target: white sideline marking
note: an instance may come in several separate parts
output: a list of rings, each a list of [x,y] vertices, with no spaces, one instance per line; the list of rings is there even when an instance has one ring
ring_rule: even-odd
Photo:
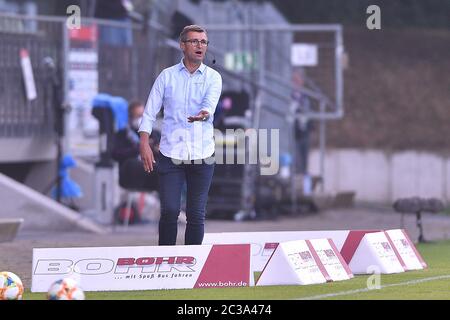
[[[311,300],[322,299],[332,297],[347,295],[372,291],[376,291],[380,290],[384,288],[399,286],[408,285],[412,285],[424,282],[427,282],[437,280],[446,279],[450,279],[450,275],[441,275],[443,276],[438,276],[426,278],[393,284],[386,285],[382,285],[380,289],[370,289],[368,288],[352,290],[333,293],[313,296],[295,299],[296,300]]]

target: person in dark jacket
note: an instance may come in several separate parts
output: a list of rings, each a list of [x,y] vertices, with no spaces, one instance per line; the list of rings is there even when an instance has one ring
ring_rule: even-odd
[[[144,110],[144,106],[140,101],[129,102],[128,113],[128,126],[116,132],[114,139],[112,154],[113,159],[119,163],[119,185],[126,189],[144,190],[152,191],[157,190],[158,186],[157,182],[158,178],[156,174],[150,174],[145,173],[140,157],[139,140],[138,130]],[[150,146],[155,155],[159,155],[159,148],[160,134],[158,130],[154,130],[149,140]]]
[[[134,9],[131,1],[127,0],[96,0],[95,13],[96,18],[116,21],[129,24],[129,28],[126,28],[115,26],[100,24],[99,29],[100,42],[106,44],[113,46],[130,46],[133,42],[133,37],[131,27],[132,20],[130,16]]]

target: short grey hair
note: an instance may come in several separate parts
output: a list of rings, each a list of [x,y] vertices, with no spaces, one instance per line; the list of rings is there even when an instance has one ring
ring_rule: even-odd
[[[198,25],[189,25],[184,27],[180,34],[180,41],[183,42],[187,40],[187,36],[188,32],[196,32],[203,33],[207,34],[207,33],[206,29]]]

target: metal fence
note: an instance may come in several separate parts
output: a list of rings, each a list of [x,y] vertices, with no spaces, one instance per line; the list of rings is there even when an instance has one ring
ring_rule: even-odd
[[[51,103],[51,92],[49,86],[49,79],[51,75],[42,63],[45,57],[51,57],[56,61],[63,61],[63,48],[62,41],[55,41],[55,39],[62,39],[62,30],[61,25],[44,21],[22,19],[11,16],[0,16],[0,137],[8,138],[21,137],[51,136],[53,132],[53,113]],[[25,94],[20,55],[21,49],[27,49],[31,58],[36,86],[37,98],[29,102]],[[62,73],[62,65],[58,64],[57,69],[58,74]]]
[[[80,118],[90,112],[89,102],[94,91],[122,97],[128,100],[137,99],[145,102],[153,82],[162,69],[173,63],[173,57],[165,42],[167,35],[163,27],[150,24],[131,24],[106,20],[82,18],[82,28],[96,26],[97,35],[93,44],[85,43],[73,39],[64,17],[30,16],[0,13],[0,138],[4,154],[9,153],[8,160],[14,159],[15,145],[19,139],[26,139],[27,143],[39,139],[39,143],[52,144],[56,138],[55,127],[55,101],[51,99],[55,90],[60,90],[64,101],[70,111],[66,117],[66,132],[70,139],[83,132],[86,123],[82,121],[69,121],[73,118]],[[74,54],[92,49],[94,45],[95,61],[94,75],[95,89],[85,88],[71,78],[78,63],[73,61]],[[23,48],[28,51],[31,62],[37,96],[34,100],[27,100],[22,71],[20,53]],[[17,161],[26,161],[36,157],[22,152],[17,154]],[[51,158],[48,148],[41,148],[43,155],[36,158]],[[80,96],[86,99],[83,106],[79,105]],[[54,66],[53,70],[49,66],[49,59]],[[70,148],[68,141],[65,148]],[[73,90],[78,85],[78,91]]]
[[[206,25],[212,44],[209,51],[217,62],[216,68],[223,72],[225,90],[243,90],[248,91],[254,104],[258,93],[262,104],[260,109],[255,109],[253,125],[269,128],[284,128],[291,101],[292,85],[291,44],[298,42],[317,45],[319,63],[315,66],[301,68],[306,82],[302,90],[312,97],[312,109],[309,116],[316,119],[339,118],[343,115],[342,96],[343,91],[341,58],[342,50],[342,32],[339,26],[297,26],[293,25],[279,26],[251,25],[241,26],[219,25]],[[26,136],[51,133],[52,110],[45,93],[48,86],[48,76],[42,62],[45,57],[52,57],[56,62],[58,74],[64,84],[66,101],[70,87],[67,69],[70,46],[69,37],[64,18],[48,17],[33,17],[1,14],[0,19],[0,69],[0,91],[2,98],[0,136]],[[130,99],[146,99],[152,83],[162,69],[178,61],[180,54],[175,40],[171,42],[162,26],[129,24],[104,20],[83,19],[83,25],[99,25],[98,54],[98,91]],[[29,49],[36,81],[38,96],[36,100],[28,102],[25,98],[21,73],[19,54],[21,48]],[[253,64],[242,70],[233,70],[226,61],[233,54],[250,54]],[[101,34],[119,31],[129,32],[129,36],[124,43],[108,43]]]

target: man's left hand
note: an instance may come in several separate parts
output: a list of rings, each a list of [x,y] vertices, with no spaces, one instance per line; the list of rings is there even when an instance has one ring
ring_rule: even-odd
[[[189,123],[191,123],[195,121],[206,121],[209,117],[210,116],[208,111],[202,110],[195,116],[191,116],[187,118]]]

